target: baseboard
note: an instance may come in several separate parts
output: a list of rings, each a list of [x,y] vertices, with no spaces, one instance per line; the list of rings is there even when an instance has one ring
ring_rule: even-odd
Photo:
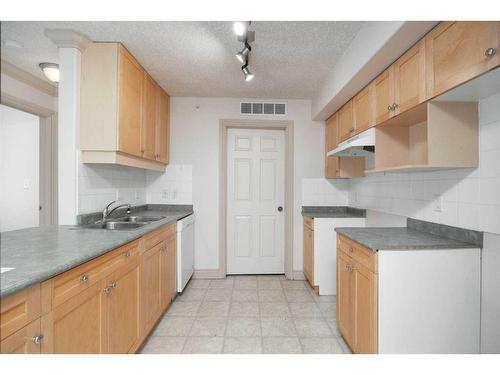
[[[221,277],[219,269],[206,269],[204,270],[195,270],[192,277],[194,279],[218,279],[223,278],[225,277]]]
[[[295,270],[291,272],[293,273],[292,274],[293,280],[306,280],[306,279],[302,270]]]

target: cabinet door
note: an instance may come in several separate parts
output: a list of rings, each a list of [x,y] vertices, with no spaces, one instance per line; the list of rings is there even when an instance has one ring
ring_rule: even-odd
[[[106,344],[107,342],[105,294],[104,290],[105,282],[102,280],[57,307],[46,315],[42,316],[42,333],[44,336],[44,343],[42,346],[42,353],[53,353],[62,354],[66,353],[75,354],[98,354],[107,352]]]
[[[175,234],[166,241],[164,245],[164,249],[161,253],[161,280],[160,285],[161,287],[162,311],[168,306],[175,296],[177,291],[176,284],[176,243]]]
[[[157,114],[158,118],[157,122],[156,139],[156,151],[157,159],[163,163],[168,164],[169,158],[169,136],[170,132],[169,128],[170,112],[170,98],[159,86],[157,92],[158,99],[158,103]]]
[[[21,329],[20,329],[0,342],[0,354],[41,354],[41,345],[43,345],[43,341],[40,343],[36,343],[35,338],[41,335],[40,319],[37,319]]]
[[[141,263],[140,267],[141,283],[142,314],[143,329],[147,332],[155,323],[161,312],[161,293],[160,289],[161,277],[160,279],[161,271],[161,250],[165,243],[160,242],[142,255]]]
[[[349,271],[350,258],[345,255],[342,251],[337,250],[337,320],[338,326],[347,342],[352,348],[353,333],[353,315],[354,311],[353,306],[353,281],[352,272]]]
[[[375,124],[379,124],[388,119],[393,115],[393,110],[392,112],[391,107],[394,103],[394,90],[393,67],[391,66],[377,77],[372,83],[373,88],[374,102],[375,120]]]
[[[327,152],[333,150],[337,146],[338,142],[338,114],[336,113],[326,120],[325,127],[325,178],[335,178],[338,174],[338,169],[339,161],[337,157],[327,157],[326,154]]]
[[[373,97],[373,85],[368,85],[356,95],[353,99],[353,119],[354,123],[355,133],[360,133],[374,125]]]
[[[353,135],[355,130],[353,120],[353,115],[352,100],[348,101],[338,112],[338,134],[339,142],[344,141],[349,138]]]
[[[314,266],[313,259],[314,255],[313,251],[314,243],[313,234],[315,233],[311,229],[304,225],[303,235],[304,239],[303,250],[303,271],[306,278],[312,287],[314,284],[314,276],[313,278]]]
[[[119,64],[119,100],[118,109],[119,113],[118,118],[118,151],[137,156],[141,156],[141,140],[142,108],[143,84],[144,75],[143,69],[124,47],[120,45]]]
[[[397,115],[425,101],[425,44],[423,40],[419,42],[396,61],[393,67],[394,71],[394,82],[395,86],[394,91],[396,107],[394,111]]]
[[[143,111],[142,117],[141,138],[141,153],[144,158],[152,160],[156,160],[156,142],[155,135],[158,117],[157,114],[157,86],[153,79],[146,73],[144,73],[143,88],[143,101],[142,105]]]
[[[442,22],[425,36],[426,49],[427,100],[473,78],[499,65],[500,61],[500,22],[496,21],[490,22],[470,22],[459,21],[455,22]],[[493,50],[493,54],[488,53],[489,48]]]
[[[354,317],[354,328],[352,340],[352,347],[354,352],[367,354],[372,353],[377,353],[377,278],[374,273],[358,263],[354,261],[352,270],[354,309],[353,315]]]
[[[131,348],[139,339],[140,334],[139,313],[139,268],[137,260],[119,269],[107,279],[107,287],[111,288],[109,292],[106,296],[107,300],[108,344],[108,352],[111,353],[123,354],[128,353]]]

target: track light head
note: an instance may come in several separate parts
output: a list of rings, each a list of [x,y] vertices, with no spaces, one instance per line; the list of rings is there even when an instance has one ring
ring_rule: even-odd
[[[237,36],[241,37],[242,36],[246,34],[249,26],[250,25],[250,21],[238,21],[233,24],[233,30]]]
[[[254,74],[250,72],[250,71],[246,65],[245,64],[242,68],[243,73],[245,78],[245,81],[250,81],[254,78]]]
[[[236,54],[236,58],[242,63],[246,63],[249,54],[251,50],[251,48],[250,46],[246,44],[244,48],[239,52]]]

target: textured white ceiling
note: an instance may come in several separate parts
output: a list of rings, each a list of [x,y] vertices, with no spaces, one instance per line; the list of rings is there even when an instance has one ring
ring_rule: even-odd
[[[242,46],[232,31],[232,22],[92,22],[1,22],[2,58],[24,70],[43,78],[38,66],[40,62],[58,62],[57,48],[44,35],[44,28],[70,28],[85,34],[95,41],[118,41],[124,44],[159,84],[172,96],[244,97],[251,98],[312,99],[320,87],[322,82],[362,26],[363,22],[252,22],[251,29],[256,31],[256,39],[253,44],[249,67],[255,75],[254,81],[245,82],[239,64],[234,55]],[[22,49],[5,47],[5,40],[13,40],[22,44]]]

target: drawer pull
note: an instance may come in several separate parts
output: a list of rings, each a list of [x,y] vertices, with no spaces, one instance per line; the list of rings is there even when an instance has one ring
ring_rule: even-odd
[[[103,291],[105,294],[109,294],[112,290],[113,289],[109,286],[108,286],[104,288]]]
[[[115,281],[111,283],[110,286],[113,290],[114,289],[117,287],[117,282]]]
[[[123,254],[123,255],[128,258],[131,256],[131,253],[132,252],[128,251]]]
[[[80,281],[84,283],[88,282],[89,278],[88,274],[84,274],[80,277]]]
[[[491,57],[495,55],[496,51],[496,49],[491,47],[485,50],[485,56],[487,57]]]
[[[32,342],[37,345],[41,345],[43,342],[44,337],[41,333],[40,335],[35,336],[32,338]]]

